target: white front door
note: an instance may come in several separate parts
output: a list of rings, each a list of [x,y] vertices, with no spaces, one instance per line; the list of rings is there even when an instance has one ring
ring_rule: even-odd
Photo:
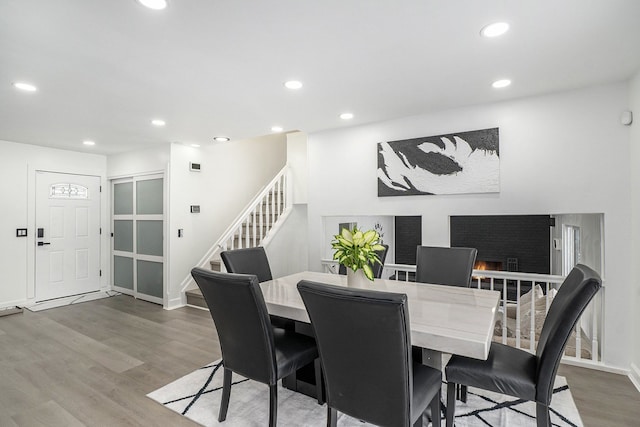
[[[100,286],[100,177],[94,176],[76,175],[36,171],[36,214],[35,297],[38,302],[46,300],[90,292],[98,290]]]

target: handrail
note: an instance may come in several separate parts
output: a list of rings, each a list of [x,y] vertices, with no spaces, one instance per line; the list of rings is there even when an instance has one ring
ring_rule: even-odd
[[[222,243],[228,240],[238,228],[255,209],[259,204],[263,203],[263,199],[269,194],[275,185],[287,173],[287,167],[286,164],[271,181],[260,190],[245,209],[241,212],[227,229],[223,233],[217,243]],[[218,246],[222,249],[222,245]]]
[[[227,242],[231,241],[231,247],[235,248],[235,242],[237,238],[240,247],[257,246],[262,245],[269,233],[280,221],[284,219],[290,206],[287,191],[287,166],[285,165],[275,176],[272,180],[259,191],[216,241],[199,260],[195,267],[205,268],[210,261],[221,251],[227,249]],[[180,288],[182,297],[186,299],[185,292],[196,284],[190,274],[181,282]],[[243,225],[245,229],[243,234]]]

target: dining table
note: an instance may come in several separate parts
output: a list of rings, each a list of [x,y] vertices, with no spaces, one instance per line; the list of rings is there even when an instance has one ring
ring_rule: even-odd
[[[358,288],[406,294],[408,303],[411,343],[414,348],[420,349],[422,364],[442,369],[442,355],[455,354],[485,360],[488,356],[500,300],[500,293],[496,291],[386,279],[375,279],[368,284],[354,286]],[[305,271],[266,281],[260,284],[269,315],[275,316],[293,321],[297,331],[312,334],[309,317],[296,285],[302,280],[339,286],[347,286],[347,276],[337,274]]]

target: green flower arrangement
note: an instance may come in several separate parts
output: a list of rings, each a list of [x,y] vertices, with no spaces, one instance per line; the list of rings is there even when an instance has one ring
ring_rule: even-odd
[[[352,269],[355,273],[361,268],[368,280],[374,281],[374,274],[371,265],[375,262],[382,264],[376,252],[384,250],[384,246],[379,244],[380,236],[376,230],[371,230],[363,232],[354,227],[352,231],[345,228],[341,229],[341,234],[334,235],[334,239],[331,243],[333,249],[335,250],[333,258],[346,267]]]

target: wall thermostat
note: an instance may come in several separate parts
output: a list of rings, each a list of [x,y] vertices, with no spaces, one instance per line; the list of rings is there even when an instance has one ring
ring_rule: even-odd
[[[191,205],[190,208],[190,212],[193,213],[200,213],[200,205]]]
[[[200,172],[201,170],[201,164],[199,163],[190,162],[189,164],[189,168],[191,171]]]

